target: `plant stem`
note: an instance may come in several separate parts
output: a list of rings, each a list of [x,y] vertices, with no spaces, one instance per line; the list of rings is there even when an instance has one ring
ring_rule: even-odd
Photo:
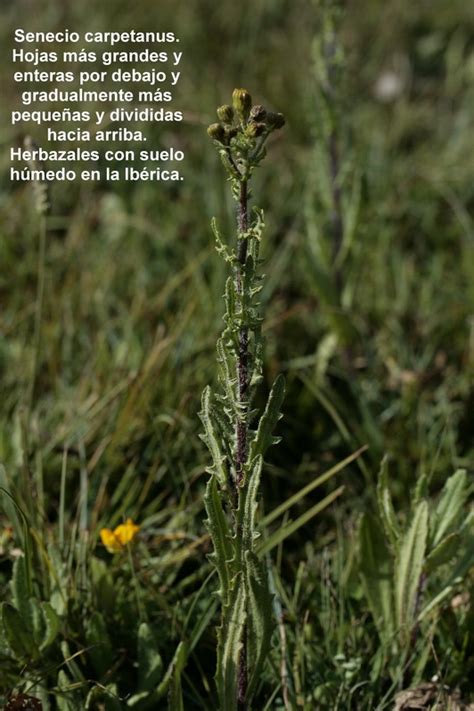
[[[241,485],[244,467],[247,455],[247,421],[246,402],[248,386],[248,328],[244,323],[239,332],[239,344],[237,366],[238,399],[241,410],[241,414],[236,423],[236,460],[235,464],[236,474],[236,486]],[[243,235],[248,229],[248,199],[247,180],[243,179],[240,185],[240,191],[238,211],[238,257],[239,265],[236,272],[236,288],[237,294],[242,295],[243,271],[247,257],[248,240]]]
[[[32,367],[26,405],[27,421],[29,422],[33,405],[39,365],[41,345],[41,332],[44,301],[45,273],[46,249],[46,218],[42,216],[39,223],[39,244],[38,257],[37,280],[36,299],[34,329],[33,342],[33,358]]]
[[[244,323],[239,332],[239,343],[237,363],[237,382],[240,411],[236,424],[236,459],[235,464],[237,493],[242,482],[247,454],[247,401],[248,379],[248,328]],[[244,236],[248,229],[248,197],[247,180],[243,179],[240,184],[240,189],[238,209],[238,258],[239,264],[236,271],[236,291],[241,296],[243,287],[243,270],[247,259],[248,239]],[[244,711],[246,707],[245,700],[247,692],[247,660],[246,637],[247,631],[245,625],[242,638],[242,647],[240,652],[238,676],[238,710]],[[237,530],[237,535],[241,534]]]
[[[336,130],[332,129],[329,139],[330,171],[331,173],[332,209],[330,218],[333,243],[333,262],[335,266],[335,279],[338,295],[341,296],[342,288],[343,287],[341,270],[337,262],[342,246],[344,232],[342,216],[340,176],[340,158],[339,154]]]

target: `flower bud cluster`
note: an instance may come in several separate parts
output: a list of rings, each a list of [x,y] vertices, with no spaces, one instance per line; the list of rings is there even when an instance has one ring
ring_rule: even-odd
[[[283,114],[268,111],[261,105],[252,105],[252,97],[246,89],[236,88],[232,95],[232,105],[222,105],[216,110],[219,121],[210,125],[207,130],[209,136],[220,144],[228,147],[232,140],[237,137],[252,139],[268,136],[271,132],[284,126],[285,120]]]

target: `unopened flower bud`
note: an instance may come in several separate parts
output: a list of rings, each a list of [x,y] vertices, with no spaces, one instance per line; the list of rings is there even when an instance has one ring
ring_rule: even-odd
[[[261,105],[257,105],[253,106],[250,112],[250,119],[252,119],[256,121],[261,121],[265,120],[266,116],[267,113],[265,108]]]
[[[241,120],[246,120],[248,119],[252,103],[251,96],[248,91],[244,89],[235,88],[232,95],[233,106],[238,115]]]
[[[269,126],[273,129],[278,129],[282,128],[285,124],[285,118],[282,113],[268,112],[266,119]]]
[[[225,130],[226,142],[227,143],[233,138],[237,135],[238,131],[236,127],[232,126],[225,126]]]
[[[225,130],[223,125],[219,123],[213,123],[208,127],[207,132],[209,136],[213,139],[223,143],[225,142],[226,135]]]
[[[229,105],[221,105],[217,110],[217,115],[220,121],[226,124],[232,124],[234,116],[234,112],[233,108]]]
[[[248,124],[247,131],[247,135],[251,138],[261,136],[267,129],[266,123],[257,122],[253,121]]]

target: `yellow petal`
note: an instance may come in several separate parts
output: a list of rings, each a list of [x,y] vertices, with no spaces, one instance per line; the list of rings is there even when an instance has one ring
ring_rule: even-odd
[[[107,528],[100,529],[100,537],[102,542],[106,548],[108,552],[112,553],[116,553],[120,551],[123,547],[121,541],[118,539],[113,531]]]
[[[128,518],[125,524],[122,524],[116,527],[114,531],[115,536],[120,542],[124,546],[133,540],[136,535],[140,529],[140,527],[133,523],[132,519]]]

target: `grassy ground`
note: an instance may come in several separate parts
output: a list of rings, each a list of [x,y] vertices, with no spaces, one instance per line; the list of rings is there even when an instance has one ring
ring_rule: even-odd
[[[100,4],[17,0],[1,4],[2,62],[0,70],[6,109],[16,101],[8,79],[11,28],[46,29],[64,24],[74,29],[171,28],[179,34],[185,53],[179,101],[187,116],[183,127],[151,128],[149,141],[157,145],[171,141],[187,150],[185,181],[177,186],[143,184],[53,186],[46,247],[44,307],[36,382],[29,410],[38,260],[38,223],[29,187],[8,184],[8,145],[21,139],[3,116],[0,198],[0,385],[0,482],[26,514],[32,531],[31,556],[23,570],[20,555],[30,539],[11,500],[5,493],[0,532],[0,582],[3,598],[20,606],[31,566],[33,607],[19,611],[28,617],[41,608],[54,633],[42,650],[27,651],[4,630],[0,653],[0,695],[14,689],[43,698],[44,709],[167,708],[181,687],[185,709],[215,709],[213,682],[216,613],[202,500],[208,462],[197,415],[202,389],[215,379],[215,342],[221,328],[224,270],[214,253],[209,223],[215,214],[225,234],[233,234],[233,205],[205,128],[235,86],[247,86],[256,100],[286,114],[287,126],[273,141],[270,157],[255,179],[254,198],[266,211],[265,274],[266,389],[278,371],[288,377],[280,446],[272,450],[262,483],[266,513],[364,444],[368,450],[322,487],[297,504],[294,518],[343,483],[346,489],[336,502],[271,553],[278,628],[255,708],[389,709],[397,692],[436,679],[424,707],[449,708],[455,697],[474,700],[473,578],[468,565],[434,616],[418,626],[406,647],[382,643],[364,580],[358,531],[362,513],[377,513],[376,477],[384,454],[398,522],[408,522],[416,484],[426,475],[430,505],[434,507],[444,482],[459,468],[473,468],[474,263],[473,254],[474,157],[472,152],[474,89],[474,10],[468,3],[350,2],[336,26],[336,45],[346,53],[326,92],[324,5],[304,0],[257,0],[247,3],[120,1]],[[129,554],[110,555],[100,543],[99,528],[117,526],[126,516],[141,524],[140,537]],[[447,562],[427,577],[427,595],[450,582],[452,552]],[[336,140],[341,199],[335,211],[330,141]],[[332,252],[337,218],[342,220],[343,244],[334,263]],[[172,665],[172,682],[158,700],[152,695]],[[467,559],[472,542],[472,526],[457,551]],[[49,623],[46,602],[57,612]]]

